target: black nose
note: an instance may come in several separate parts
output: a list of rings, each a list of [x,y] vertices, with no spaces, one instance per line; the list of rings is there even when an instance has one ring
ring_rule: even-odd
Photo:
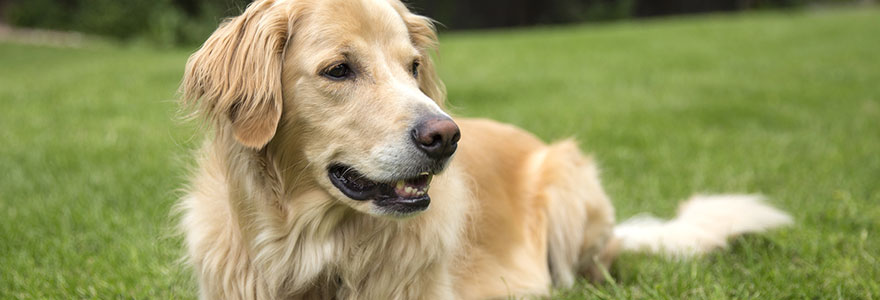
[[[460,131],[456,123],[447,117],[443,116],[436,116],[419,122],[412,130],[412,137],[415,145],[433,159],[444,159],[449,157],[455,152],[460,136]]]

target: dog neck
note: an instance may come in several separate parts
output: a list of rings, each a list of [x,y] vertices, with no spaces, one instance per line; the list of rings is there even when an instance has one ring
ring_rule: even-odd
[[[231,135],[218,135],[213,142],[213,150],[226,170],[232,224],[240,236],[244,250],[257,274],[285,274],[285,276],[261,276],[267,291],[273,295],[301,295],[334,290],[336,295],[357,294],[363,291],[389,291],[388,285],[406,285],[411,281],[426,280],[423,276],[445,273],[425,271],[445,269],[454,255],[458,242],[457,229],[432,224],[460,224],[437,218],[450,214],[439,214],[431,210],[419,216],[403,220],[386,219],[358,212],[333,198],[315,182],[315,174],[304,161],[295,141],[272,143],[261,149],[254,149],[239,145]],[[432,210],[449,209],[453,207],[437,204]],[[374,298],[388,298],[377,293]],[[407,259],[405,266],[400,263],[401,259]],[[401,282],[389,282],[390,278]]]

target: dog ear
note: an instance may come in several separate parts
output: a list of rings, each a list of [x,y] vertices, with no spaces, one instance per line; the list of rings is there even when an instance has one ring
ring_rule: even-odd
[[[446,95],[446,91],[445,86],[436,72],[435,65],[430,55],[436,52],[438,41],[434,21],[429,18],[411,13],[404,4],[394,1],[394,6],[404,21],[408,29],[411,41],[417,48],[423,57],[419,69],[419,83],[420,89],[442,107],[445,101]]]
[[[228,20],[213,33],[198,51],[189,58],[181,88],[184,102],[193,106],[196,112],[217,124],[217,130],[224,130],[223,120],[231,121],[231,130],[236,140],[247,147],[260,148],[269,142],[275,134],[282,113],[282,88],[281,79],[283,50],[289,37],[291,16],[286,8],[280,6],[272,8],[274,1],[258,1],[249,6],[242,15]]]

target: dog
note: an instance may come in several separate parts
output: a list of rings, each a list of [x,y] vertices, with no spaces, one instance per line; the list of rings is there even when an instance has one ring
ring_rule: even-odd
[[[763,203],[758,196],[739,195],[696,197],[684,203],[677,218],[669,222],[644,217],[615,226],[614,208],[601,187],[596,165],[571,139],[549,145],[519,128],[488,120],[455,118],[444,111],[445,89],[430,58],[438,42],[431,19],[411,13],[399,0],[256,0],[239,16],[226,20],[188,60],[181,88],[183,104],[210,127],[207,139],[197,151],[195,168],[179,207],[188,261],[197,276],[201,299],[470,299],[545,296],[555,287],[569,287],[581,276],[600,282],[608,274],[606,269],[621,250],[648,251],[686,257],[724,246],[728,237],[791,223],[789,215]]]

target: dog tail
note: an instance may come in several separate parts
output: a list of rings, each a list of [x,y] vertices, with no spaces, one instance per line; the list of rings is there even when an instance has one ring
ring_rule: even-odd
[[[621,251],[646,251],[674,256],[686,256],[703,254],[717,248],[725,247],[728,238],[747,233],[760,232],[773,228],[790,224],[794,221],[789,215],[763,202],[763,197],[756,195],[716,195],[712,196],[695,196],[680,205],[678,215],[672,220],[664,221],[649,215],[638,215],[614,227],[614,234]]]

